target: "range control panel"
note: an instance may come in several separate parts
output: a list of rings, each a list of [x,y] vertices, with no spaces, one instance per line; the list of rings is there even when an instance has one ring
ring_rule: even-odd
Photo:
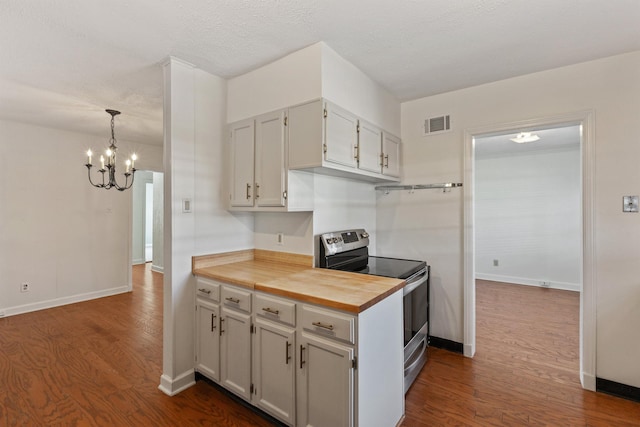
[[[363,229],[356,229],[354,230],[346,230],[321,234],[320,239],[325,249],[325,253],[328,255],[332,255],[350,250],[369,246],[369,234]]]

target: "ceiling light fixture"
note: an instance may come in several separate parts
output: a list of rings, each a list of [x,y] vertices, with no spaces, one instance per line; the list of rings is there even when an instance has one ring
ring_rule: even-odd
[[[530,132],[522,132],[517,134],[515,138],[510,138],[510,140],[515,142],[518,143],[524,143],[533,142],[539,140],[540,138],[539,136]]]
[[[92,157],[93,153],[90,149],[86,152],[88,159],[86,166],[88,170],[88,177],[90,182],[94,187],[107,189],[115,188],[120,191],[131,188],[134,180],[135,168],[135,161],[137,157],[135,153],[125,161],[125,165],[126,169],[124,174],[125,180],[124,186],[120,186],[117,182],[115,177],[116,171],[116,141],[114,133],[114,117],[121,113],[115,110],[107,109],[106,112],[111,115],[111,135],[110,144],[106,152],[106,164],[104,156],[100,155],[101,168],[97,171],[102,174],[102,183],[96,184],[91,180]],[[108,170],[108,182],[105,182],[105,174]],[[131,176],[131,182],[128,181]]]

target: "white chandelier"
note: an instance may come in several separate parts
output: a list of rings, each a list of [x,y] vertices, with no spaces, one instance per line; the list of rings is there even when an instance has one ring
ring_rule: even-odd
[[[137,157],[135,153],[125,161],[125,171],[124,175],[125,179],[124,185],[119,185],[116,180],[116,141],[114,133],[114,117],[121,113],[115,110],[107,109],[106,112],[111,115],[111,135],[110,144],[106,152],[106,160],[104,155],[100,155],[101,168],[97,171],[102,174],[102,183],[94,183],[91,177],[92,159],[93,152],[89,150],[86,152],[88,159],[86,166],[88,170],[88,177],[90,182],[94,187],[107,189],[115,188],[120,191],[131,188],[134,180],[135,170],[135,161]],[[105,175],[108,171],[108,179],[105,183]],[[129,177],[132,180],[129,182]]]

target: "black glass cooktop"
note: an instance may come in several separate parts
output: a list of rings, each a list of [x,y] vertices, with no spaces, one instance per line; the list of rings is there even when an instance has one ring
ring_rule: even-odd
[[[404,279],[408,278],[426,267],[426,262],[422,261],[399,259],[393,258],[369,256],[368,259],[367,266],[356,272],[387,277]]]

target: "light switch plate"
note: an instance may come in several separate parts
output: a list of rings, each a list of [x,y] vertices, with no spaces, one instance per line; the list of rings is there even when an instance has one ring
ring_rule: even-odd
[[[633,212],[637,213],[639,210],[639,196],[623,196],[623,212]]]
[[[185,213],[191,213],[192,211],[192,202],[190,198],[184,198],[186,199],[182,199],[182,212]]]

